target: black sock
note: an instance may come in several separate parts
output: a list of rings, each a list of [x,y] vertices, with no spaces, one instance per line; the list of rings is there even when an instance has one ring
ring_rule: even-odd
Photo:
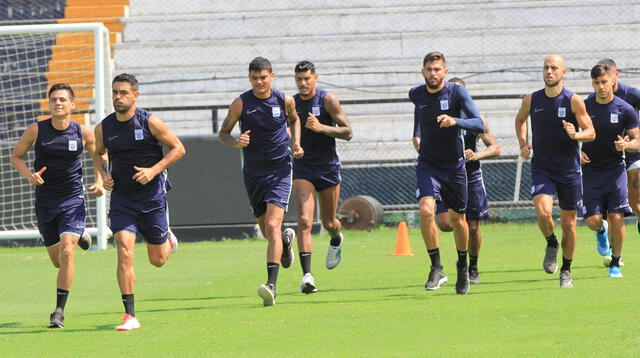
[[[457,250],[458,256],[457,267],[460,268],[464,268],[468,267],[467,264],[467,251],[463,251]]]
[[[469,267],[477,270],[478,258],[478,256],[475,256],[469,255]]]
[[[330,243],[331,246],[338,247],[341,243],[341,236],[339,233],[338,235],[331,238]]]
[[[566,259],[563,255],[562,260],[563,262],[561,267],[561,271],[571,271],[571,267],[572,259]]]
[[[431,266],[435,268],[441,268],[442,266],[440,260],[439,248],[434,248],[436,249],[427,250],[429,257],[431,261]]]
[[[303,274],[310,273],[311,259],[311,252],[300,252],[299,255],[301,266],[303,273]]]
[[[619,268],[619,265],[621,257],[619,256],[612,256],[612,260],[611,261],[610,266],[618,266]]]
[[[546,237],[547,243],[547,245],[552,247],[557,248],[559,243],[554,233],[553,232],[550,236]]]
[[[271,284],[274,288],[276,285],[277,278],[280,265],[279,263],[269,262],[267,262],[267,266],[268,278],[267,284]]]
[[[124,305],[126,313],[132,316],[135,316],[134,301],[134,294],[122,294],[122,301]]]
[[[60,309],[64,310],[69,293],[69,291],[63,289],[57,288],[57,293],[56,308],[60,308]]]

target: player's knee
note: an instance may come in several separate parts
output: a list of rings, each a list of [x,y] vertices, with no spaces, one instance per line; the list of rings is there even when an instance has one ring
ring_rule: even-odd
[[[166,263],[167,259],[166,257],[159,256],[155,256],[153,257],[149,257],[149,261],[153,266],[157,267],[161,267]]]
[[[419,211],[420,209],[420,216],[422,220],[434,220],[435,215],[435,211],[433,207],[429,205],[424,204],[420,204]]]
[[[265,224],[266,238],[270,240],[270,239],[274,237],[274,233],[279,232],[281,228],[281,222],[277,222],[276,220],[268,220],[270,221],[265,221]]]
[[[58,258],[60,262],[68,262],[68,261],[73,259],[74,255],[74,248],[69,246],[65,246],[60,250]]]
[[[436,223],[439,229],[444,232],[449,232],[453,231],[453,227],[449,221],[448,218],[443,215],[438,215],[436,219]]]
[[[468,228],[469,226],[469,232],[471,236],[473,234],[477,236],[479,230],[479,226],[480,226],[478,221],[471,221],[467,220]]]
[[[312,229],[312,222],[310,221],[299,221],[298,224],[298,232],[310,232]]]
[[[608,220],[612,227],[617,227],[615,228],[622,227],[624,224],[624,220],[623,215],[619,214],[617,215],[613,214],[615,215],[610,215],[608,218]]]
[[[331,232],[333,232],[339,229],[340,228],[340,224],[338,220],[334,218],[329,218],[331,219],[323,219],[322,222],[323,227],[327,230]]]
[[[538,212],[537,216],[537,220],[540,224],[540,222],[545,223],[552,223],[553,221],[552,215],[550,211],[549,212],[545,211],[540,211],[542,212]]]
[[[450,215],[450,217],[449,219],[451,223],[451,226],[455,227],[459,227],[466,226],[467,224],[465,219],[463,215]]]
[[[585,224],[592,230],[596,230],[600,228],[600,218],[599,218],[595,216],[591,216],[585,219]]]
[[[563,230],[563,231],[570,230],[575,230],[576,226],[576,221],[575,217],[561,217],[561,226]]]
[[[133,261],[133,250],[131,250],[127,248],[122,246],[118,246],[117,250],[118,256],[118,263],[121,265],[131,265]]]

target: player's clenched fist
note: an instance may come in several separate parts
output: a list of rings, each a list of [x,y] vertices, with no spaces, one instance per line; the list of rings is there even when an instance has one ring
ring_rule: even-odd
[[[249,135],[251,131],[249,130],[247,130],[238,137],[236,143],[235,147],[239,148],[243,148],[248,146],[250,142],[250,137]]]
[[[33,185],[40,185],[44,184],[44,179],[43,181],[42,174],[45,172],[46,168],[47,167],[43,167],[40,171],[33,173],[29,179],[30,184]]]
[[[562,123],[565,130],[567,134],[570,138],[575,140],[576,136],[576,131],[575,127],[572,123],[564,121],[563,119]]]
[[[521,152],[520,154],[522,158],[527,159],[530,157],[532,149],[532,146],[528,144],[521,147]]]

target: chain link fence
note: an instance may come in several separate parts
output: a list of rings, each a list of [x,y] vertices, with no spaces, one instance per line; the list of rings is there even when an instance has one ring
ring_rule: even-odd
[[[516,209],[530,204],[528,162],[519,162],[513,122],[523,96],[542,87],[542,61],[548,53],[558,53],[564,56],[569,71],[565,83],[567,88],[584,95],[591,92],[589,69],[601,58],[614,58],[622,72],[621,81],[640,86],[640,48],[636,39],[640,29],[640,1],[616,0],[605,2],[590,0],[573,1],[553,0],[533,1],[483,0],[458,0],[450,2],[408,0],[295,2],[280,0],[268,2],[250,0],[239,2],[196,0],[181,3],[165,0],[130,0],[128,17],[121,19],[125,26],[121,42],[114,45],[115,73],[127,72],[135,74],[141,82],[140,106],[151,108],[181,136],[210,136],[226,116],[226,106],[241,93],[250,88],[247,76],[248,63],[256,56],[270,58],[276,74],[273,86],[290,94],[296,93],[293,69],[298,60],[309,60],[315,63],[319,74],[319,86],[335,94],[342,101],[354,127],[354,138],[351,142],[337,141],[344,168],[342,196],[367,195],[375,197],[389,210],[415,209],[415,152],[412,145],[413,107],[406,94],[410,88],[424,83],[420,71],[424,54],[435,50],[443,52],[447,58],[450,75],[464,79],[481,112],[497,137],[502,150],[501,158],[484,162],[483,171],[492,211],[503,218],[518,218],[523,215]]]

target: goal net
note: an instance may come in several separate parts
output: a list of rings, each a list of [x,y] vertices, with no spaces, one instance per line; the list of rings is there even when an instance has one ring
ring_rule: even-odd
[[[68,83],[75,91],[77,106],[72,119],[91,128],[107,114],[106,109],[110,99],[110,88],[111,70],[109,32],[101,23],[63,24],[8,26],[0,26],[0,226],[0,239],[39,238],[34,208],[34,188],[10,165],[10,153],[28,125],[35,121],[48,118],[47,90],[55,83]],[[96,246],[105,250],[107,234],[104,197],[97,200],[87,194],[86,200],[88,212],[87,228],[91,235],[98,238]],[[91,185],[95,179],[89,156],[85,153],[83,174],[85,186]],[[28,168],[33,168],[34,152],[33,147],[25,158]]]

